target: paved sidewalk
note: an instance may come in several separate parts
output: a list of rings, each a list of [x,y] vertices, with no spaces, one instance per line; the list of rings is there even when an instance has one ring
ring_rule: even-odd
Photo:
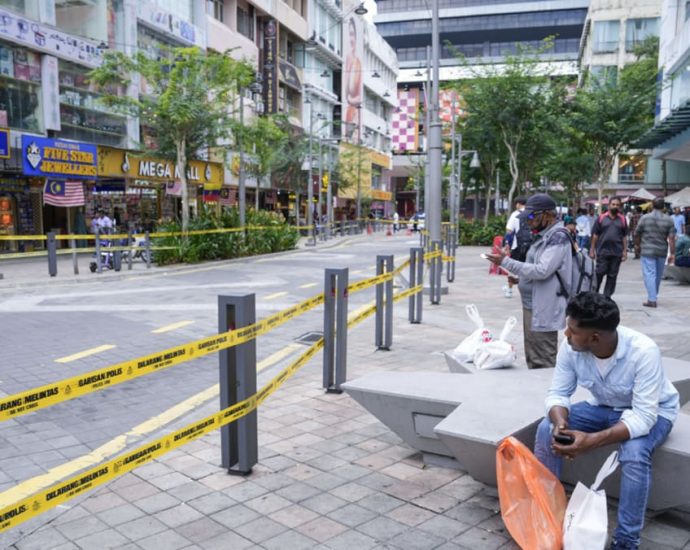
[[[18,549],[192,549],[262,548],[273,549],[327,548],[472,549],[517,548],[502,525],[495,491],[455,469],[424,466],[420,457],[346,395],[323,394],[320,354],[266,401],[259,410],[260,463],[246,479],[228,475],[220,467],[219,433],[211,434],[130,473],[104,487],[0,536],[0,546]],[[487,323],[498,330],[509,314],[520,315],[519,298],[505,299],[501,293],[502,278],[487,276],[487,264],[478,257],[481,248],[460,248],[455,281],[439,306],[424,305],[423,324],[408,325],[406,302],[396,306],[393,348],[390,352],[375,351],[373,343],[373,317],[357,326],[348,337],[348,379],[379,370],[446,371],[445,361],[438,352],[455,346],[473,327],[464,315],[463,305],[474,302]],[[686,315],[690,304],[690,287],[664,281],[657,310],[642,308],[643,294],[639,263],[631,260],[622,267],[616,299],[622,307],[624,324],[646,331],[659,342],[665,355],[687,357],[690,352]],[[645,549],[690,549],[690,514],[676,510],[649,520],[643,535]],[[211,403],[167,429],[172,430],[217,409]],[[510,338],[521,349],[521,333],[517,328]]]

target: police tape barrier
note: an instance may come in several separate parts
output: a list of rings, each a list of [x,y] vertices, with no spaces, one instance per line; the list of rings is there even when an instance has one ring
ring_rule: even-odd
[[[367,279],[364,279],[348,285],[347,289],[349,293],[357,292],[375,285],[383,283],[393,279],[394,274],[392,272],[388,273],[384,273]]]
[[[0,241],[28,241],[43,240],[47,240],[47,235],[0,235]]]
[[[47,256],[48,255],[47,251],[34,251],[32,252],[13,253],[7,254],[0,254],[0,260],[5,260],[22,258],[35,257]]]
[[[352,317],[348,318],[347,327],[350,328],[361,322],[376,312],[376,303],[372,302],[365,306],[360,310],[356,311]],[[393,303],[423,291],[423,285],[418,285],[397,293],[393,297]],[[385,306],[385,299],[384,304]]]
[[[252,412],[314,356],[323,346],[324,342],[322,337],[266,384],[257,392],[248,398],[162,437],[142,445],[130,451],[51,486],[44,490],[0,509],[0,532],[4,532],[57,506],[87,491],[110,481],[183,445],[235,421]]]
[[[428,252],[424,254],[424,261],[426,262],[430,260],[438,257],[442,257],[442,252],[440,249],[433,252]]]
[[[141,376],[247,342],[322,304],[325,296],[321,293],[300,303],[269,316],[256,323],[229,332],[200,339],[192,342],[59,381],[5,397],[0,402],[0,422],[49,407],[53,405],[104,389]]]
[[[399,275],[404,269],[410,265],[410,259],[408,258],[399,266],[392,271],[393,276]]]
[[[447,263],[454,262],[456,258],[453,256],[447,256],[443,255],[442,257],[442,261]]]

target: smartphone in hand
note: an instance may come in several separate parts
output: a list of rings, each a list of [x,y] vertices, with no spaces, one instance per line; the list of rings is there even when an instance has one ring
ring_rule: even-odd
[[[485,253],[481,253],[480,256],[482,258],[488,260],[489,258]]]
[[[567,434],[556,434],[553,436],[555,441],[556,442],[562,445],[570,445],[575,442],[573,441],[575,440],[574,436]]]

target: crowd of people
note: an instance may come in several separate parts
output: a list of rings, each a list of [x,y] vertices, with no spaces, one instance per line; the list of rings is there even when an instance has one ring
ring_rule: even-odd
[[[558,477],[563,459],[571,459],[605,445],[620,444],[618,457],[622,470],[618,520],[610,548],[614,550],[635,549],[639,547],[650,483],[653,452],[667,439],[679,410],[679,394],[664,373],[659,347],[646,335],[620,325],[620,311],[613,299],[620,265],[627,260],[629,246],[640,259],[647,298],[643,305],[655,309],[665,264],[688,265],[690,248],[687,221],[679,210],[671,217],[665,212],[664,199],[654,200],[651,213],[632,212],[625,216],[619,197],[610,199],[607,211],[596,216],[593,211],[579,210],[577,216],[560,219],[555,201],[547,193],[516,198],[516,209],[508,220],[504,248],[486,256],[489,260],[508,274],[507,298],[512,296],[512,287],[517,284],[522,302],[525,356],[528,368],[554,368],[553,380],[545,402],[546,416],[537,431],[535,455]],[[582,288],[585,253],[593,264],[594,277],[588,287]],[[570,403],[578,385],[590,390],[591,398],[584,402]],[[558,347],[558,333],[562,329],[566,338]]]

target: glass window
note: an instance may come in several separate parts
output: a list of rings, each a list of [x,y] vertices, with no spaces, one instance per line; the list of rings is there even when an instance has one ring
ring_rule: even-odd
[[[592,66],[590,69],[590,75],[592,84],[603,86],[606,85],[613,85],[617,82],[618,70],[616,66]]]
[[[109,145],[121,145],[126,134],[126,123],[125,118],[114,114],[99,102],[99,95],[88,82],[88,69],[65,61],[59,60],[59,74],[61,129],[59,133],[60,137]]]
[[[595,53],[599,53],[614,52],[618,50],[619,30],[620,22],[616,20],[614,21],[595,21],[593,27],[593,36],[592,51]]]
[[[244,36],[253,41],[255,37],[254,30],[254,11],[252,6],[248,6],[244,8],[238,5],[237,10],[237,31]]]
[[[193,23],[192,0],[150,0],[168,13],[173,14],[183,20],[189,22]]]
[[[0,6],[29,18],[37,20],[39,19],[38,6],[39,3],[35,0],[0,0]]]
[[[65,32],[87,38],[98,42],[102,41],[109,42],[108,25],[109,21],[107,0],[93,0],[89,2],[75,2],[71,0],[55,0],[55,6],[56,26]]]
[[[619,155],[618,165],[619,183],[644,182],[645,178],[647,159],[646,155]]]
[[[221,22],[225,21],[224,20],[224,0],[207,0],[207,13],[215,19]]]
[[[634,50],[635,46],[642,42],[647,38],[659,35],[659,18],[648,18],[646,19],[629,19],[626,24],[626,51],[630,52]]]
[[[671,78],[672,83],[671,94],[671,108],[674,109],[686,103],[690,98],[690,60],[686,60],[679,70]]]
[[[11,46],[1,42],[0,47],[0,125],[23,130],[38,132],[42,132],[42,118],[40,80],[41,76],[39,55],[24,48]]]

